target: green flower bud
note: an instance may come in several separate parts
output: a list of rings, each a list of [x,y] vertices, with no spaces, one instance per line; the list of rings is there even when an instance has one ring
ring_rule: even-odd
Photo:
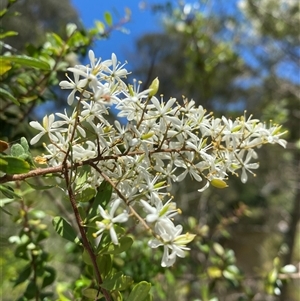
[[[150,90],[151,88],[150,94],[149,92],[149,97],[150,97],[154,96],[157,92],[159,88],[159,81],[157,77],[152,81],[152,82],[149,88]]]

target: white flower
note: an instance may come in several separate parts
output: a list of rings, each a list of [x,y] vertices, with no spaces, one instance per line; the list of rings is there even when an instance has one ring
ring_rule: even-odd
[[[156,233],[160,236],[161,240],[155,239],[149,241],[148,244],[151,248],[156,248],[160,246],[164,246],[164,250],[163,257],[161,263],[162,267],[168,267],[173,265],[176,260],[176,256],[181,257],[185,257],[185,251],[190,249],[185,245],[190,242],[194,239],[195,235],[187,233],[188,234],[180,235],[183,229],[181,225],[174,226],[174,224],[169,220],[164,220],[156,223],[155,228]]]
[[[72,89],[72,90],[67,99],[67,103],[71,106],[72,105],[74,101],[75,95],[77,91],[82,92],[83,90],[83,88],[85,88],[88,82],[88,80],[87,79],[83,79],[79,80],[79,78],[80,74],[78,73],[73,72],[74,76],[74,82],[67,74],[68,81],[65,80],[60,82],[59,84],[62,90],[63,89]],[[73,69],[69,70],[72,71]]]
[[[109,230],[112,242],[116,245],[118,244],[118,238],[114,228],[114,224],[117,223],[123,223],[127,221],[128,219],[128,214],[125,210],[120,214],[114,217],[115,213],[119,206],[121,202],[121,200],[120,199],[116,199],[113,204],[111,208],[109,213],[103,209],[101,205],[99,205],[99,209],[100,215],[105,219],[101,222],[96,221],[96,224],[99,229],[100,230],[95,233],[97,236],[101,234],[106,230]]]
[[[241,163],[242,167],[242,171],[241,178],[242,183],[246,183],[248,179],[247,171],[255,175],[250,169],[256,169],[260,166],[259,165],[258,163],[249,163],[251,159],[256,157],[256,154],[254,150],[252,149],[248,150],[248,151],[244,160],[243,159],[245,152],[245,150],[243,150],[238,154],[238,158]]]
[[[54,114],[50,114],[48,118],[47,114],[43,119],[42,126],[39,122],[35,121],[32,121],[29,123],[31,127],[32,127],[40,131],[40,133],[39,133],[31,139],[30,144],[32,144],[32,145],[38,142],[43,135],[47,133],[49,134],[49,138],[54,141],[58,141],[58,139],[54,134],[53,136],[52,132],[55,132],[59,129],[52,128],[54,121],[55,117]]]
[[[144,200],[140,200],[146,212],[148,213],[145,219],[146,219],[147,222],[151,223],[159,221],[159,220],[170,219],[174,216],[178,214],[179,211],[176,208],[176,203],[170,201],[173,199],[170,199],[169,201],[164,204],[160,200],[156,201],[155,207],[151,206],[149,203]]]

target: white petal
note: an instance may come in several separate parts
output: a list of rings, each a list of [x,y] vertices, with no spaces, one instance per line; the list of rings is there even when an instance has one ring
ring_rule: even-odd
[[[115,223],[123,223],[127,221],[128,219],[128,214],[129,213],[125,212],[121,214],[112,219],[112,222]]]
[[[40,132],[40,133],[33,137],[30,141],[30,143],[31,145],[36,144],[45,133],[46,132]]]
[[[110,234],[112,241],[115,245],[118,245],[118,238],[116,234],[115,230],[112,225],[110,228]]]
[[[39,122],[35,121],[32,121],[28,124],[30,124],[30,126],[40,131],[44,131],[45,133],[45,130],[41,124]]]
[[[154,240],[150,240],[148,243],[148,246],[152,248],[156,248],[163,245],[164,244],[160,241],[156,239],[152,239]]]

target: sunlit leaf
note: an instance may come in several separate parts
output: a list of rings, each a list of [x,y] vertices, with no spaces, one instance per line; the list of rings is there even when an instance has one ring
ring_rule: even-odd
[[[225,251],[223,247],[218,243],[214,243],[213,246],[213,250],[214,248],[215,253],[221,257],[223,256]]]
[[[5,32],[0,34],[0,38],[1,40],[7,37],[16,36],[18,35],[18,32],[14,31],[7,31]],[[0,15],[1,17],[1,13],[0,11]]]
[[[0,154],[0,171],[1,171],[7,174],[19,174],[26,173],[30,171],[30,164],[26,161],[20,158],[9,156],[1,156]]]
[[[123,290],[127,289],[131,284],[132,286],[133,281],[131,277],[123,275],[122,272],[118,272],[118,273],[111,275],[105,279],[101,285],[101,287],[107,290]]]
[[[127,297],[127,301],[143,301],[147,300],[151,288],[151,284],[147,282],[143,281],[135,285],[128,298]]]
[[[87,188],[76,195],[76,201],[81,202],[87,202],[91,200],[95,195],[96,192],[95,189],[89,187]]]
[[[215,266],[212,266],[207,268],[207,273],[209,277],[213,279],[218,278],[220,278],[222,275],[222,271],[220,270],[221,269]]]
[[[54,217],[52,222],[55,230],[58,234],[67,240],[74,242],[77,240],[77,236],[74,230],[70,224],[64,219],[62,217],[56,216],[58,217]]]
[[[83,296],[89,298],[89,300],[94,300],[99,299],[96,297],[100,297],[98,295],[98,290],[91,288],[85,288],[87,289],[83,289],[82,292]]]
[[[112,16],[110,12],[105,12],[104,15],[104,19],[106,22],[108,26],[112,26],[113,22]]]

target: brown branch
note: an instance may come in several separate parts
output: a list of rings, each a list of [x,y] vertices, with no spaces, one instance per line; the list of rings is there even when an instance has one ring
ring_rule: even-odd
[[[86,165],[90,165],[93,166],[95,162],[110,160],[116,160],[119,158],[126,156],[132,156],[145,154],[145,151],[138,151],[134,152],[130,152],[122,154],[114,155],[102,156],[100,155],[94,158],[90,159],[84,161],[71,164],[60,165],[52,167],[39,168],[32,170],[27,173],[19,174],[12,174],[14,175],[7,174],[1,177],[0,178],[0,184],[3,183],[21,181],[26,179],[40,176],[44,176],[48,174],[54,174],[63,173],[64,169],[69,169],[78,167]],[[160,153],[169,153],[185,151],[189,151],[194,152],[195,150],[187,148],[182,148],[180,149],[157,149],[149,152],[149,154]]]
[[[70,183],[68,167],[67,165],[66,168],[63,168],[63,173],[65,180],[68,192],[69,199],[74,213],[79,230],[81,235],[82,243],[85,249],[88,253],[93,265],[98,286],[98,292],[100,292],[101,291],[104,296],[106,301],[111,301],[110,295],[109,294],[107,290],[103,288],[100,287],[103,282],[97,263],[97,256],[95,255],[87,237],[83,222],[80,215],[76,202],[74,193]]]

